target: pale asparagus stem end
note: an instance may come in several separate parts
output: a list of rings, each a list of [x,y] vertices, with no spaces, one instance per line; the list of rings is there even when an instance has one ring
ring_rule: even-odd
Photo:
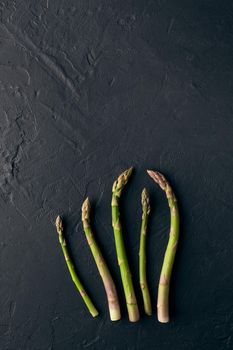
[[[168,282],[165,276],[161,277],[160,276],[160,280],[158,293],[157,308],[157,317],[159,322],[164,323],[168,323],[169,321],[169,300],[168,302],[169,287]]]
[[[139,321],[140,317],[138,309],[134,311],[132,311],[129,315],[129,321],[131,322],[135,322]]]
[[[158,308],[157,315],[158,321],[161,323],[169,323],[169,316],[167,312],[167,309],[165,309],[162,307],[160,308]]]
[[[111,309],[109,310],[110,314],[110,320],[113,321],[117,321],[121,319],[121,317],[119,309]]]

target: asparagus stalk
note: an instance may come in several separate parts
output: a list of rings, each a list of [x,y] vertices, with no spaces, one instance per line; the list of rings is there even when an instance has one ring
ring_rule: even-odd
[[[169,239],[165,254],[161,272],[158,290],[157,307],[157,313],[158,321],[164,323],[169,322],[169,298],[170,280],[175,257],[178,242],[179,234],[179,213],[176,198],[170,185],[163,175],[161,173],[149,170],[148,171],[149,176],[165,191],[169,206],[170,210],[170,232]]]
[[[147,282],[146,271],[146,237],[147,229],[148,217],[150,212],[149,195],[145,187],[142,192],[141,198],[142,208],[142,215],[141,232],[140,239],[139,260],[139,267],[140,285],[142,293],[145,313],[148,315],[152,315],[152,313],[151,300]]]
[[[122,190],[127,183],[130,176],[132,172],[133,168],[130,168],[121,174],[118,178],[113,184],[112,191],[112,200],[111,204],[112,210],[112,225],[114,233],[116,252],[124,291],[127,307],[129,319],[132,323],[138,321],[140,317],[136,298],[133,285],[132,278],[128,261],[124,244],[122,229],[120,219],[119,205],[119,201],[121,194]]]
[[[99,272],[103,282],[107,297],[109,309],[110,317],[111,321],[116,321],[121,318],[121,314],[120,309],[116,287],[106,263],[103,257],[99,247],[94,237],[90,224],[90,203],[89,198],[85,198],[87,199],[83,202],[82,209],[82,217],[83,227],[86,237]]]
[[[61,219],[59,215],[56,220],[56,227],[59,237],[59,239],[66,263],[73,281],[77,288],[86,306],[93,317],[96,317],[98,314],[98,312],[84,288],[84,287],[81,282],[75,271],[75,269],[69,254],[64,236],[64,231]]]

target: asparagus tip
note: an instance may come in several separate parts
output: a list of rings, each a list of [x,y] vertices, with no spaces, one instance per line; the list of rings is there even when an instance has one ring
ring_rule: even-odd
[[[149,215],[150,210],[149,195],[149,194],[146,188],[144,188],[141,195],[141,201],[143,209],[145,209]]]
[[[121,191],[123,187],[127,184],[128,180],[131,175],[133,171],[133,167],[130,167],[130,168],[126,170],[122,173],[120,174],[118,178],[113,184],[112,192],[113,191]]]
[[[90,205],[90,201],[88,196],[84,201],[82,205],[82,210],[86,210],[89,209]]]
[[[132,173],[133,169],[134,169],[132,165],[128,170]]]
[[[119,177],[119,178],[122,177],[127,181],[128,179],[131,175],[133,171],[133,167],[130,167],[130,168],[124,171]]]
[[[55,222],[56,228],[58,232],[62,231],[63,229],[62,220],[60,216],[58,215]]]
[[[82,205],[82,221],[86,220],[88,218],[90,210],[90,201],[88,196],[84,201]]]
[[[149,197],[149,196],[148,192],[146,188],[143,188],[141,196],[142,196],[142,199],[145,199]]]
[[[148,175],[160,186],[162,190],[166,190],[167,184],[167,182],[165,178],[162,174],[157,171],[147,170]]]

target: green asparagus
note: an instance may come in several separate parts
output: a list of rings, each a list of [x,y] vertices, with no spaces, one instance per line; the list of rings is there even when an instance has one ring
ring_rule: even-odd
[[[151,300],[147,282],[146,271],[146,237],[147,229],[148,217],[150,212],[149,195],[145,187],[142,192],[141,200],[142,206],[142,217],[141,232],[140,239],[139,260],[139,267],[140,285],[142,293],[145,313],[148,315],[152,314]]]
[[[122,190],[127,183],[130,176],[132,172],[133,168],[130,168],[121,174],[118,178],[113,184],[112,191],[112,200],[111,204],[112,208],[112,225],[114,233],[116,252],[124,291],[127,307],[129,319],[132,323],[138,321],[140,317],[136,298],[133,285],[132,278],[127,257],[124,243],[122,229],[120,220],[119,201],[121,194]]]
[[[66,263],[73,281],[77,288],[86,306],[93,317],[96,317],[98,314],[98,312],[84,288],[76,272],[70,256],[68,251],[66,242],[64,236],[64,231],[62,221],[59,215],[56,220],[56,227],[59,237],[59,239]]]
[[[83,202],[82,209],[82,217],[83,227],[86,237],[99,272],[103,282],[107,297],[109,309],[110,317],[111,321],[116,321],[120,319],[121,315],[118,297],[115,285],[107,265],[105,261],[98,245],[94,237],[90,224],[90,203],[89,198],[85,198],[87,199]]]
[[[157,307],[157,316],[159,321],[163,323],[169,322],[169,298],[170,280],[175,257],[179,236],[179,213],[176,198],[170,185],[163,175],[161,173],[150,170],[147,170],[149,176],[165,191],[169,206],[170,210],[170,232],[169,239],[165,254],[161,272],[158,290]]]

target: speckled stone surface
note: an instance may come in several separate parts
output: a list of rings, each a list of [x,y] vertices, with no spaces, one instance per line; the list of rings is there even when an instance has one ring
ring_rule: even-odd
[[[7,350],[169,350],[218,350],[233,349],[233,271],[232,267],[233,235],[232,223],[233,195],[233,1],[197,0],[147,0],[143,1],[105,0],[1,0],[0,5],[0,350]],[[169,215],[165,194],[152,182],[145,172],[147,168],[159,170],[165,174],[175,189],[179,202],[181,214],[181,237],[171,287],[171,323],[163,326],[157,322],[155,313],[151,318],[143,316],[137,269],[141,210],[139,194],[145,185],[151,193],[152,209],[148,235],[148,277],[155,312],[158,279],[168,237]],[[136,170],[122,197],[122,213],[125,239],[142,316],[140,322],[131,325],[128,321],[115,253],[111,221],[111,184],[118,174],[132,164]],[[123,321],[110,323],[103,287],[83,233],[81,223],[81,204],[87,194],[93,204],[95,233],[117,284],[122,306]],[[60,248],[54,225],[55,216],[59,213],[66,219],[66,236],[79,273],[100,311],[100,316],[93,320],[86,310],[70,278]]]

